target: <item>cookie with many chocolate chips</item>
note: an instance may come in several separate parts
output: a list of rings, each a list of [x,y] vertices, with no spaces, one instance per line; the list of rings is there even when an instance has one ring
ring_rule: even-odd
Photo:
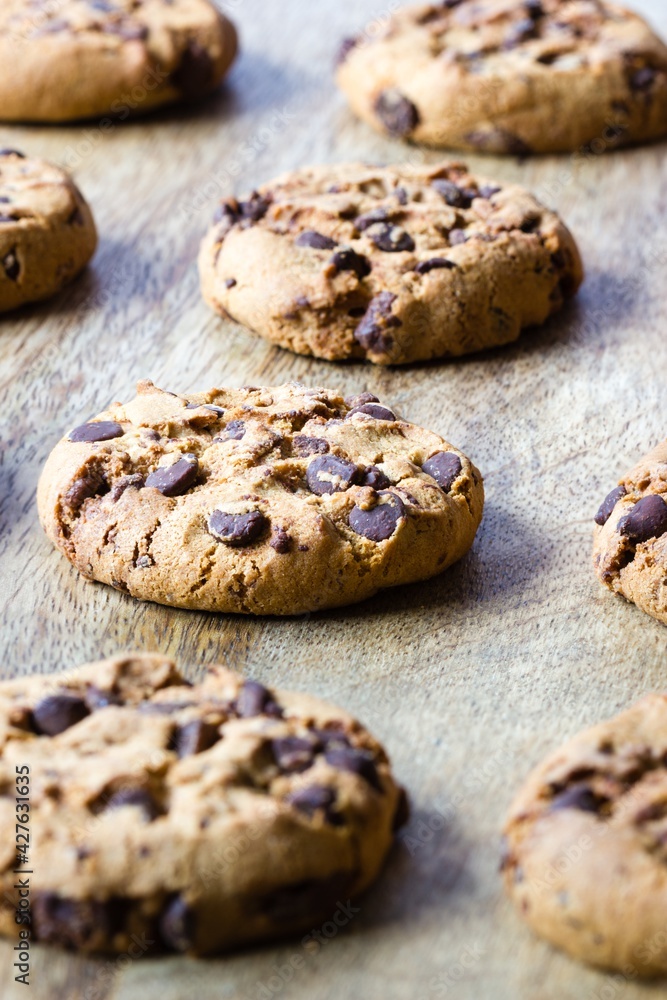
[[[651,694],[623,713],[580,734],[550,756],[533,771],[511,807],[505,828],[506,846],[502,865],[506,887],[521,914],[534,931],[581,961],[630,973],[631,978],[667,974],[667,948],[664,930],[667,919],[667,694]]]
[[[583,277],[577,245],[562,221],[519,185],[492,183],[471,174],[463,163],[445,163],[441,165],[376,167],[354,164],[309,168],[288,174],[246,198],[224,200],[200,251],[200,273],[204,297],[217,312],[234,318],[280,346],[330,360],[366,359],[379,364],[395,364],[463,354],[515,341],[524,327],[542,323],[575,293]]]
[[[595,153],[621,145],[654,139],[667,134],[667,47],[639,15],[606,0],[449,0],[439,3],[402,7],[378,29],[374,26],[357,39],[348,39],[341,49],[336,77],[356,114],[387,135],[433,145],[484,152],[518,154],[570,151],[589,146]]]
[[[0,684],[0,771],[5,805],[0,816],[0,933],[16,938],[18,858],[16,851],[17,793],[29,799],[30,848],[24,868],[31,869],[31,939],[80,951],[127,952],[136,940],[146,941],[148,957],[166,950],[208,955],[259,940],[299,933],[332,917],[377,877],[392,843],[393,833],[407,818],[406,796],[393,778],[385,751],[367,730],[342,710],[308,695],[270,689],[219,666],[210,667],[195,684],[183,679],[171,661],[159,655],[121,656],[60,674],[26,677]]]
[[[214,89],[228,70],[237,52],[237,37],[233,24],[208,0],[56,0],[3,0],[0,12],[0,120],[58,122],[105,115],[121,120],[173,101],[198,99]]]
[[[135,597],[174,606],[222,612],[290,615],[358,602],[385,588],[435,576],[463,556],[471,546],[483,511],[482,479],[469,459],[437,435],[400,419],[369,392],[346,400],[336,393],[293,383],[274,388],[215,389],[182,397],[142,382],[136,399],[126,405],[115,404],[96,418],[71,430],[50,455],[37,488],[41,521],[50,539],[85,576],[111,585]]]
[[[638,463],[604,499],[595,517],[594,565],[596,574],[605,586],[636,604],[647,613],[667,624],[667,440]]]
[[[26,303],[45,299],[57,293],[85,267],[96,249],[97,237],[94,221],[87,203],[69,175],[53,164],[25,156],[18,150],[0,149],[0,311],[10,310]]]

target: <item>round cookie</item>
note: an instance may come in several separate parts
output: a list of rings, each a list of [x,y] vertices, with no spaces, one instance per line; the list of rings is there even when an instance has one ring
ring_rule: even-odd
[[[360,164],[313,167],[287,174],[241,200],[224,200],[201,249],[199,262],[203,296],[214,309],[237,320],[280,346],[330,360],[366,359],[379,364],[395,364],[463,354],[515,341],[524,327],[542,323],[576,292],[584,275],[574,239],[558,217],[517,184],[498,184],[471,175],[463,163],[445,163],[437,165],[376,167]]]
[[[38,0],[4,0],[0,14],[0,118],[7,121],[58,122],[110,115],[121,120],[176,100],[194,100],[214,90],[233,62],[238,47],[235,26],[208,0],[59,0],[55,3]]]
[[[358,602],[385,588],[434,576],[462,557],[471,545],[482,516],[483,492],[481,477],[469,459],[437,435],[398,418],[369,392],[345,401],[339,394],[293,383],[274,388],[215,389],[180,397],[142,382],[135,400],[124,406],[116,403],[93,421],[75,428],[52,451],[38,485],[38,510],[48,537],[85,576],[111,585],[141,599],[193,609],[254,614],[292,615]]]
[[[15,150],[0,149],[0,311],[10,310],[23,304],[44,299],[54,295],[81,271],[92,257],[97,245],[97,233],[90,209],[69,175],[54,165],[42,160],[30,158]]]
[[[596,573],[602,583],[614,592],[633,602],[649,614],[667,624],[667,441],[661,444],[639,463],[604,500],[595,518],[594,564]]]
[[[378,32],[373,24],[360,38],[347,40],[341,49],[336,77],[356,114],[386,134],[432,145],[487,152],[515,154],[573,151],[590,144],[595,153],[612,146],[653,139],[667,134],[667,47],[639,15],[604,0],[449,0],[441,3],[401,7]]]
[[[667,973],[667,945],[664,932],[667,916],[667,694],[652,694],[621,714],[576,736],[534,769],[512,805],[505,828],[507,842],[503,865],[506,888],[521,914],[535,932],[582,961],[619,970],[633,978]]]
[[[197,955],[217,953],[247,943],[302,932],[331,918],[377,877],[391,844],[393,831],[407,819],[406,796],[394,780],[383,747],[343,710],[307,695],[270,690],[220,666],[210,667],[197,684],[183,679],[171,661],[158,655],[121,656],[57,675],[24,677],[0,684],[0,774],[13,795],[29,793],[30,846],[23,867],[31,870],[31,939],[83,951],[127,952],[133,941],[149,941],[148,957],[166,949]],[[0,818],[3,900],[16,898],[16,804],[7,798]],[[0,933],[16,938],[15,906],[0,907]]]

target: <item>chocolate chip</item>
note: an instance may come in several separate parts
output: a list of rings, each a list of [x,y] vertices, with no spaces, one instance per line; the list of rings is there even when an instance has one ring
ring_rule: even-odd
[[[443,198],[447,204],[453,207],[464,209],[469,208],[472,202],[472,193],[462,189],[452,182],[444,179],[437,179],[432,182],[432,186]]]
[[[492,185],[485,185],[480,187],[477,196],[488,200],[495,194],[501,191],[500,187]]]
[[[349,396],[345,398],[345,403],[348,407],[352,408],[372,402],[377,403],[379,402],[379,397],[367,391],[356,395]]]
[[[334,254],[331,259],[331,263],[335,268],[337,272],[348,271],[354,272],[360,280],[368,276],[371,272],[371,265],[367,258],[352,249],[345,249]]]
[[[449,492],[454,482],[462,472],[462,464],[459,456],[451,452],[438,452],[423,463],[422,469],[437,482],[444,492]]]
[[[384,353],[389,351],[393,343],[393,339],[387,330],[402,325],[402,321],[392,314],[392,304],[398,299],[396,295],[388,291],[383,291],[373,298],[362,320],[355,330],[355,338],[367,352]]]
[[[405,206],[408,202],[408,194],[405,188],[401,186],[395,188],[393,192],[393,196],[397,199],[400,205]]]
[[[85,701],[79,696],[68,694],[58,694],[45,697],[36,704],[33,710],[34,721],[38,732],[48,736],[55,736],[67,730],[81,721],[90,714]]]
[[[348,418],[357,413],[365,414],[375,419],[389,421],[395,421],[397,416],[389,409],[377,403],[366,403],[355,407],[350,410],[347,415]]]
[[[7,253],[2,259],[2,265],[6,276],[9,280],[16,281],[20,274],[21,268],[20,263],[16,254],[16,249],[14,248]],[[8,217],[7,217],[7,221],[16,221]]]
[[[586,812],[598,813],[604,805],[608,802],[607,798],[597,795],[591,788],[584,786],[575,786],[556,795],[550,804],[550,809],[554,811],[565,809],[573,809]]]
[[[467,236],[464,230],[459,228],[455,228],[449,231],[448,238],[451,246],[461,245],[467,241]]]
[[[112,421],[102,421],[98,422],[90,422],[79,426],[72,430],[69,435],[70,442],[86,442],[90,443],[109,440],[123,435],[124,431],[121,425]]]
[[[645,91],[651,89],[656,79],[656,71],[649,67],[645,67],[634,72],[630,78],[630,87],[635,91]]]
[[[200,753],[208,749],[220,740],[219,727],[203,720],[194,720],[179,727],[175,741],[176,750],[180,758]]]
[[[301,233],[295,240],[295,245],[301,247],[305,247],[324,250],[334,249],[337,245],[336,241],[318,232],[312,230],[308,230]]]
[[[270,206],[270,200],[254,191],[249,199],[239,203],[239,210],[242,218],[252,223],[260,221],[266,214]]]
[[[86,690],[85,700],[90,711],[98,711],[110,706],[117,706],[123,703],[121,697],[111,690],[104,690],[92,685]]]
[[[374,111],[390,135],[401,137],[408,137],[420,123],[420,117],[417,107],[408,99],[395,89],[389,89],[380,93],[374,104]]]
[[[159,927],[161,938],[168,947],[177,952],[184,952],[193,946],[196,936],[196,914],[180,895],[176,895],[168,901],[159,919]]]
[[[94,468],[89,470],[88,474],[75,480],[64,495],[64,502],[74,511],[78,511],[86,499],[107,494],[109,490],[108,483],[102,471]]]
[[[378,499],[382,497],[387,498],[385,503],[378,502],[376,506],[371,509],[365,510],[355,505],[350,512],[348,520],[349,525],[355,533],[375,542],[379,542],[390,538],[395,532],[399,522],[405,515],[404,504],[396,494],[385,490],[378,493]]]
[[[325,751],[325,760],[334,768],[356,774],[364,778],[368,783],[379,791],[383,790],[380,782],[376,766],[372,755],[366,751],[349,747],[330,746]]]
[[[314,754],[315,746],[312,740],[294,736],[289,736],[271,740],[271,746],[275,761],[283,772],[301,772],[311,767],[314,761]]]
[[[393,226],[389,224],[379,225],[369,232],[369,236],[378,249],[384,252],[412,252],[415,248],[415,242],[409,233],[397,226]]]
[[[538,20],[546,15],[543,7],[542,0],[524,0],[524,6],[528,14],[533,20]]]
[[[291,551],[293,539],[285,529],[281,528],[274,528],[273,536],[269,544],[274,550],[280,554],[285,554]]]
[[[329,452],[329,444],[325,439],[312,437],[305,435],[295,435],[293,438],[293,451],[299,457],[305,457],[314,454],[325,454]]]
[[[387,476],[377,466],[368,466],[364,472],[359,485],[371,487],[377,491],[381,490],[385,490],[392,484]]]
[[[296,809],[311,818],[318,812],[323,812],[326,821],[335,825],[340,822],[340,818],[333,808],[336,801],[336,791],[330,787],[318,785],[312,785],[305,788],[299,789],[291,793],[286,797],[286,801]]]
[[[206,49],[195,40],[190,40],[181,55],[178,67],[171,74],[169,82],[187,98],[196,98],[208,92],[214,81],[214,63]]]
[[[435,269],[451,269],[456,267],[455,263],[445,258],[440,257],[436,257],[425,261],[420,262],[414,269],[416,273],[421,275],[426,274]]]
[[[311,491],[315,494],[320,496],[344,491],[354,484],[358,476],[358,469],[355,464],[332,455],[323,455],[310,462],[306,472],[306,480]]]
[[[621,485],[612,490],[607,496],[601,505],[594,519],[597,524],[602,526],[607,522],[619,500],[626,495],[626,491],[625,487]]]
[[[136,788],[132,789],[128,788],[119,791],[112,795],[106,803],[106,809],[110,810],[127,806],[136,807],[140,808],[143,812],[148,822],[155,820],[162,812],[148,790],[143,788]]]
[[[379,207],[357,217],[354,222],[355,227],[358,231],[363,232],[371,226],[377,223],[384,222],[389,219],[389,212],[387,208],[383,207]]]
[[[358,42],[357,38],[353,37],[345,37],[341,43],[336,54],[334,62],[335,66],[337,67],[343,64],[352,50],[357,46]]]
[[[224,429],[224,437],[217,438],[218,441],[229,440],[239,440],[243,438],[246,432],[245,422],[242,420],[233,420],[228,423]]]
[[[252,680],[246,680],[237,697],[235,705],[236,713],[242,718],[255,717],[259,715],[266,714],[276,717],[282,716],[282,711],[273,699],[271,692],[260,683]]]
[[[653,494],[644,497],[637,502],[631,511],[618,522],[618,531],[632,542],[641,543],[660,536],[667,532],[667,504],[661,496]]]
[[[186,493],[196,482],[199,472],[198,459],[193,455],[188,455],[168,467],[159,468],[147,476],[145,483],[146,488],[154,488],[167,497],[175,497]]]
[[[262,512],[255,510],[240,514],[233,514],[218,510],[214,510],[208,518],[208,531],[215,538],[233,547],[244,547],[253,543],[263,534],[269,523],[267,518]]]
[[[9,148],[2,148],[0,151],[0,157],[15,156],[21,159],[26,159],[25,154],[15,149]]]
[[[227,278],[229,279],[225,279],[224,283],[225,287],[229,290],[237,285],[237,280],[233,278]]]
[[[133,487],[140,490],[144,485],[144,478],[140,473],[136,473],[123,477],[114,484],[110,491],[110,499],[114,502],[118,501],[128,488]]]
[[[37,892],[33,898],[31,912],[31,927],[35,940],[78,951],[100,950],[109,947],[110,940],[120,923],[124,907],[121,902],[113,899],[105,902],[65,899],[53,893]]]
[[[495,128],[483,131],[474,131],[465,135],[464,139],[474,148],[485,152],[502,153],[520,156],[529,155],[532,151],[529,145],[516,135],[501,128]]]

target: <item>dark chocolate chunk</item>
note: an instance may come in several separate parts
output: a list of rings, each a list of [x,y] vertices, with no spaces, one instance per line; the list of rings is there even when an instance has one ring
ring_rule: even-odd
[[[354,272],[360,280],[368,276],[371,272],[371,264],[365,256],[358,253],[352,249],[344,249],[335,253],[331,259],[331,263],[335,268],[337,272],[348,271]]]
[[[47,696],[36,704],[33,710],[33,715],[37,731],[41,734],[49,736],[55,736],[81,721],[90,714],[89,710],[83,698],[76,695],[63,693]]]
[[[146,488],[154,488],[160,491],[164,496],[171,497],[179,496],[187,492],[196,482],[199,472],[198,459],[193,455],[188,455],[168,467],[159,468],[147,476],[145,483]]]
[[[140,808],[144,814],[146,819],[150,822],[157,818],[162,812],[155,801],[149,790],[144,788],[127,788],[119,791],[112,795],[106,803],[106,810],[113,809],[129,806]]]
[[[398,296],[388,291],[383,291],[373,298],[363,318],[355,331],[355,338],[367,352],[380,353],[385,353],[389,351],[393,343],[393,339],[388,331],[392,328],[402,326],[402,321],[392,313],[392,306]]]
[[[534,20],[538,20],[546,15],[543,7],[542,0],[524,0],[524,6],[529,17]]]
[[[405,515],[404,504],[396,494],[385,490],[378,493],[378,498],[386,498],[386,502],[380,502],[373,508],[365,510],[355,505],[350,512],[348,520],[349,525],[355,533],[375,542],[379,542],[390,538],[395,532],[399,522]]]
[[[185,952],[193,945],[196,938],[196,914],[180,895],[176,895],[168,901],[159,919],[159,927],[161,938],[168,947],[177,952]]]
[[[376,766],[372,755],[366,751],[349,747],[331,746],[325,749],[325,760],[334,768],[356,774],[362,777],[372,786],[382,792],[382,786],[380,782]]]
[[[176,735],[175,746],[179,757],[184,757],[205,751],[219,741],[220,737],[219,727],[200,719],[196,719],[179,727]]]
[[[453,228],[448,235],[449,242],[451,246],[454,246],[462,244],[466,242],[468,237],[463,229],[457,228]]]
[[[16,253],[16,249],[14,248],[7,253],[2,259],[2,265],[6,276],[9,280],[16,281],[20,275],[21,267],[19,260]],[[16,221],[9,217],[6,217],[7,221]]]
[[[340,823],[340,818],[333,808],[336,801],[336,791],[330,787],[318,785],[312,785],[305,788],[299,789],[287,795],[286,801],[296,809],[311,818],[320,811],[324,813],[324,817],[327,822],[337,825],[336,820]]]
[[[332,455],[322,455],[310,462],[306,474],[307,483],[311,491],[319,496],[347,490],[356,482],[359,470],[355,464]]]
[[[390,216],[387,208],[381,206],[366,213],[357,217],[354,222],[355,228],[361,232],[364,231],[374,224],[384,222],[388,220]]]
[[[598,795],[589,787],[580,785],[566,789],[555,796],[550,805],[551,810],[573,809],[586,812],[598,813],[604,805],[608,802],[607,798]]]
[[[214,63],[206,49],[195,40],[190,40],[182,54],[177,69],[172,72],[169,82],[187,98],[196,98],[208,92],[214,81]]]
[[[95,442],[109,440],[123,435],[124,431],[121,425],[112,421],[89,422],[74,428],[69,435],[69,440],[73,442]]]
[[[370,402],[355,407],[350,410],[347,415],[348,418],[357,413],[365,414],[375,419],[389,421],[395,421],[397,416],[389,409],[377,403]]]
[[[295,239],[295,246],[326,250],[334,249],[338,245],[336,241],[318,232],[312,230],[308,230],[303,232]]]
[[[529,145],[519,137],[501,128],[494,128],[483,131],[473,131],[464,136],[466,142],[476,149],[486,152],[524,156],[532,153]]]
[[[452,269],[457,266],[454,262],[442,257],[435,257],[428,260],[420,262],[415,268],[415,272],[421,275],[426,274],[435,269]]]
[[[276,527],[278,528],[274,528],[273,536],[269,544],[274,550],[280,554],[285,554],[291,551],[293,539],[284,528]]]
[[[473,193],[460,188],[453,182],[443,179],[437,179],[432,181],[432,186],[443,198],[447,204],[453,207],[464,209],[469,208],[472,202]]]
[[[66,899],[49,892],[37,892],[33,898],[31,912],[32,921],[31,926],[35,940],[74,950],[100,950],[108,947],[111,937],[120,924],[124,907],[121,902],[113,899],[105,902]]]
[[[364,472],[360,482],[361,485],[368,486],[376,490],[386,490],[391,484],[387,476],[377,466],[368,466]]]
[[[325,454],[329,452],[329,444],[325,439],[312,437],[305,435],[295,435],[293,439],[293,448],[294,454],[300,457],[306,457],[313,454]]]
[[[409,233],[399,227],[388,224],[380,224],[369,231],[369,235],[374,244],[383,252],[412,252],[415,248],[415,242]]]
[[[237,697],[235,705],[236,714],[243,718],[253,717],[264,714],[277,718],[282,716],[282,709],[273,699],[271,692],[260,683],[252,680],[246,680]]]
[[[314,761],[315,745],[313,740],[295,736],[289,736],[271,740],[271,746],[275,761],[282,772],[301,772],[311,767]]]
[[[219,510],[214,510],[208,518],[208,531],[215,538],[233,547],[242,547],[252,544],[263,534],[269,523],[267,517],[261,512],[256,510],[240,514],[232,514]]]
[[[380,93],[374,104],[374,111],[390,135],[401,137],[407,137],[415,130],[420,123],[420,117],[417,107],[407,98],[395,89],[389,89]]]
[[[26,159],[25,154],[15,149],[9,148],[2,148],[0,151],[0,157],[11,156],[15,156],[21,159]]]
[[[488,200],[495,194],[501,191],[500,187],[492,185],[484,185],[479,188],[478,194],[477,196]]]
[[[459,456],[451,452],[438,452],[427,460],[422,467],[423,471],[432,477],[445,492],[449,492],[454,482],[462,471],[462,464]]]
[[[246,432],[245,422],[242,420],[232,420],[225,426],[223,433],[225,435],[215,440],[241,440],[244,436]]]
[[[618,531],[632,542],[638,544],[663,535],[667,532],[667,504],[661,496],[652,494],[644,497],[637,502],[630,512],[623,517],[618,524]]]
[[[619,500],[626,495],[626,491],[625,487],[621,485],[612,490],[607,496],[601,505],[594,519],[597,524],[602,526],[607,522]]]
[[[251,223],[260,221],[266,214],[270,206],[270,200],[254,191],[248,200],[239,203],[239,209],[241,217]]]
[[[234,278],[227,278],[229,279],[225,279],[224,283],[225,287],[229,290],[237,285],[237,280]]]
[[[630,80],[631,89],[640,92],[650,90],[656,80],[656,71],[649,67],[645,67],[632,73]]]
[[[97,496],[103,496],[109,492],[108,482],[100,469],[91,468],[86,475],[74,481],[65,494],[64,501],[73,511],[78,511],[86,499]]]
[[[110,499],[116,503],[129,487],[140,489],[144,486],[144,478],[140,473],[135,473],[123,477],[114,484],[110,491]]]
[[[377,403],[379,402],[379,397],[367,391],[356,395],[352,395],[345,398],[345,402],[348,407],[353,408],[372,402]]]

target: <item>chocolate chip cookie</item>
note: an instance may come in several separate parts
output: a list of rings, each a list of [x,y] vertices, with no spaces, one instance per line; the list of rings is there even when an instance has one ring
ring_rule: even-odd
[[[503,865],[506,888],[525,920],[540,936],[585,962],[622,971],[631,978],[667,973],[667,764],[667,694],[652,694],[621,714],[574,737],[533,771],[511,807],[505,830],[507,844]]]
[[[667,441],[661,444],[628,473],[603,501],[595,517],[594,567],[598,577],[606,587],[638,605],[644,611],[667,624]]]
[[[392,832],[407,819],[406,797],[394,780],[383,748],[362,726],[342,710],[310,696],[269,689],[224,668],[211,666],[196,684],[184,679],[168,658],[139,654],[115,658],[58,675],[25,677],[0,684],[0,769],[6,806],[2,812],[0,933],[16,938],[17,861],[31,871],[32,939],[81,951],[127,952],[134,941],[148,957],[165,950],[206,955],[263,939],[294,934],[331,918],[377,877],[392,842]],[[29,797],[30,846],[17,858],[15,789]]]
[[[345,400],[335,392],[293,384],[272,388],[217,389],[180,396],[142,382],[135,400],[124,406],[116,403],[95,419],[72,429],[50,455],[38,487],[38,509],[48,537],[86,577],[107,583],[135,597],[184,608],[254,614],[292,615],[361,601],[383,588],[432,577],[462,557],[471,546],[482,515],[484,486],[472,462],[437,435],[403,420],[368,392]]]
[[[55,294],[81,271],[92,257],[97,245],[96,229],[90,209],[69,175],[54,165],[38,159],[28,158],[16,150],[0,149],[0,311],[10,310],[23,304],[47,298]]]
[[[358,38],[346,40],[340,51],[337,79],[356,114],[386,134],[427,144],[494,153],[520,154],[577,150],[588,145],[596,152],[619,145],[652,139],[667,134],[667,48],[640,16],[606,0],[446,0],[440,3],[401,7],[380,29],[374,24]]]
[[[518,185],[495,183],[472,175],[462,163],[448,163],[432,166],[400,166],[381,168],[358,164],[315,167],[288,174],[242,199],[224,200],[200,251],[200,272],[204,298],[217,312],[234,318],[280,346],[330,360],[366,359],[379,364],[395,364],[463,354],[515,341],[524,327],[545,322],[582,283],[582,266],[574,239],[559,218]]]
[[[0,118],[9,121],[58,122],[105,115],[121,120],[173,101],[198,99],[214,89],[228,70],[237,52],[237,37],[233,24],[208,0],[18,0],[3,0],[0,12]]]

